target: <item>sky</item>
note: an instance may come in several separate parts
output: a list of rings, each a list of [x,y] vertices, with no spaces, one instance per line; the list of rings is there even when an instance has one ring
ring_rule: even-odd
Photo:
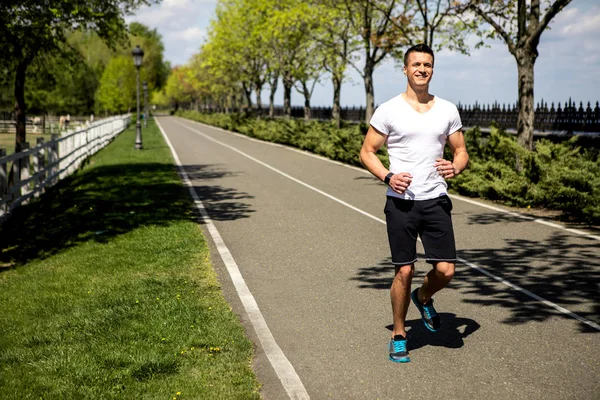
[[[543,33],[538,47],[539,55],[535,64],[534,93],[536,104],[541,100],[550,103],[563,103],[570,98],[577,102],[591,102],[593,106],[600,98],[600,6],[598,0],[574,0],[553,19],[548,30]],[[517,69],[516,62],[504,42],[498,40],[489,42],[490,47],[471,51],[470,56],[444,50],[436,54],[434,74],[430,88],[430,92],[440,97],[462,105],[499,103],[504,104],[514,104],[517,99]],[[199,52],[215,13],[216,0],[164,0],[159,4],[143,7],[132,17],[127,18],[128,22],[137,21],[157,30],[162,36],[165,47],[165,58],[173,66],[186,64],[192,55]],[[393,59],[379,64],[374,74],[375,103],[378,105],[404,91],[407,81]],[[365,106],[364,88],[361,76],[350,67],[348,81],[342,85],[342,106]],[[333,96],[332,87],[327,76],[315,88],[311,101],[312,106],[331,106]],[[292,95],[292,105],[303,105],[303,97],[293,90]],[[276,92],[275,103],[280,105],[284,102],[281,88]],[[263,101],[267,102],[268,89],[265,88]]]

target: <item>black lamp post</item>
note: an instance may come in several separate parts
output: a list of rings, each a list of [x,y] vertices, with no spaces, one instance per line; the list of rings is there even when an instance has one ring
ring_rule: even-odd
[[[148,92],[147,94],[148,86],[147,81],[143,81],[142,84],[144,95],[144,127],[147,127],[147,122],[149,117],[148,108]]]
[[[137,70],[136,79],[137,103],[137,115],[136,130],[136,134],[135,149],[143,149],[142,142],[141,128],[140,117],[140,83],[139,85],[140,67],[141,67],[144,53],[138,44],[137,44],[135,48],[132,52],[134,63]]]

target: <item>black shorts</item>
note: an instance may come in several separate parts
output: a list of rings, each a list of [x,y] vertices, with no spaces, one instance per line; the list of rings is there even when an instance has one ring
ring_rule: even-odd
[[[406,200],[388,196],[384,210],[386,216],[388,236],[392,257],[392,264],[397,265],[408,265],[417,261],[416,242],[419,235],[420,236],[425,250],[426,262],[434,264],[440,261],[456,262],[456,249],[451,217],[452,203],[448,196],[442,196],[438,198],[429,200]]]

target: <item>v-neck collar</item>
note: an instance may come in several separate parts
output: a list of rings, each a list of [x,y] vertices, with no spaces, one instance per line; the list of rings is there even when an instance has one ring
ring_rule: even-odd
[[[413,107],[404,97],[401,93],[400,96],[403,102],[412,110],[417,114],[420,115],[425,115],[432,111],[436,105],[438,101],[438,100],[437,96],[433,95],[433,103],[431,107],[426,111],[424,112],[420,112]]]

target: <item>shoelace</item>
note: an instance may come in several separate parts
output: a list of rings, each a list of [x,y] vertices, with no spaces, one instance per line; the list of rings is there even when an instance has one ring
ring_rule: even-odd
[[[400,341],[393,341],[394,353],[406,352],[406,341],[404,340]]]

